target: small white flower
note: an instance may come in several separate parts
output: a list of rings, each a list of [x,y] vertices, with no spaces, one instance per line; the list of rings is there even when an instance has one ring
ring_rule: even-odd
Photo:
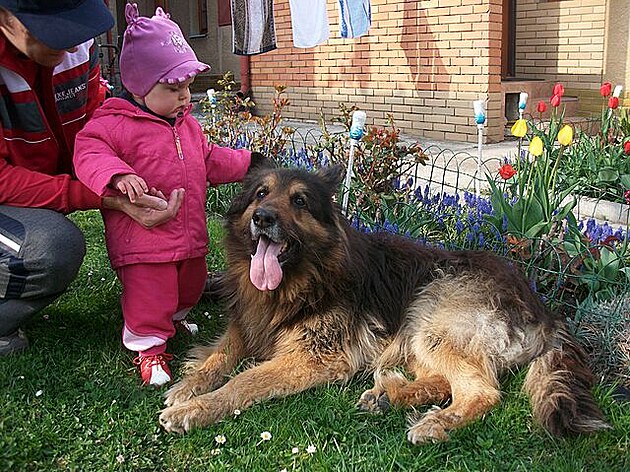
[[[284,468],[279,471],[281,472],[288,472],[286,468]]]
[[[119,463],[124,463],[125,461],[125,459],[123,455],[121,454],[116,457],[116,461]]]
[[[99,280],[104,281],[107,279],[103,277]]]
[[[45,320],[49,320],[49,315],[45,314],[47,315],[43,315],[43,319]]]
[[[313,445],[309,445],[306,450],[306,452],[310,454],[314,454],[316,451],[316,447]]]
[[[235,417],[238,417],[241,413],[242,412],[238,409],[235,409],[233,413]]]
[[[88,273],[88,276],[92,276],[93,274],[92,270],[91,272],[90,270]]]
[[[260,434],[262,441],[267,441],[271,440],[272,436],[272,435],[269,431],[265,431]]]
[[[226,439],[225,435],[221,435],[223,434],[219,435],[218,435],[214,438],[216,443],[221,445],[226,443]]]
[[[298,454],[299,452],[299,448],[297,447],[293,447],[291,451],[293,455],[294,454]]]
[[[221,450],[217,448],[213,449],[212,449],[210,453],[211,453],[211,455],[215,456],[221,454]]]
[[[43,394],[43,390],[38,390],[35,394],[36,397],[38,397],[42,395]]]
[[[20,380],[24,380],[25,376],[24,378],[24,375],[19,375],[18,378]]]
[[[204,316],[207,318],[210,318],[210,316],[209,312],[205,311],[207,312],[204,312]]]

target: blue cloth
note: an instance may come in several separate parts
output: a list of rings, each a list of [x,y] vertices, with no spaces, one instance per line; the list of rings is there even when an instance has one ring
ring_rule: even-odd
[[[366,35],[371,25],[371,11],[370,0],[339,0],[340,22],[340,35],[344,38],[354,38]]]

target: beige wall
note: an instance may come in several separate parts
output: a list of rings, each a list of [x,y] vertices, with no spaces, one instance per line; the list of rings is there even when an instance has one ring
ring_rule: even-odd
[[[607,13],[607,33],[605,45],[604,78],[614,84],[624,84],[624,106],[630,106],[630,0],[609,0],[609,9]]]

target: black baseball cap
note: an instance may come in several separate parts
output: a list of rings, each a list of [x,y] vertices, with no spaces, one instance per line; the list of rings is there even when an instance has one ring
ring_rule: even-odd
[[[0,6],[8,10],[20,20],[33,36],[50,48],[57,50],[69,49],[97,36],[113,27],[115,21],[103,0],[0,0]]]

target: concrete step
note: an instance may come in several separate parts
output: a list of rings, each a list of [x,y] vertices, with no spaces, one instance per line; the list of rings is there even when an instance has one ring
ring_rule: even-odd
[[[503,108],[506,122],[506,126],[511,126],[519,116],[519,98],[521,93],[524,92],[528,94],[528,98],[526,107],[524,111],[524,116],[539,119],[549,119],[553,108],[549,103],[553,93],[555,82],[542,80],[527,79],[517,80],[512,79],[502,81],[501,86],[503,97]],[[563,96],[558,111],[560,113],[564,112],[564,116],[578,116],[579,108],[579,101],[577,97],[569,96]],[[537,110],[537,106],[540,101],[544,101],[547,106],[547,111],[541,115]]]

